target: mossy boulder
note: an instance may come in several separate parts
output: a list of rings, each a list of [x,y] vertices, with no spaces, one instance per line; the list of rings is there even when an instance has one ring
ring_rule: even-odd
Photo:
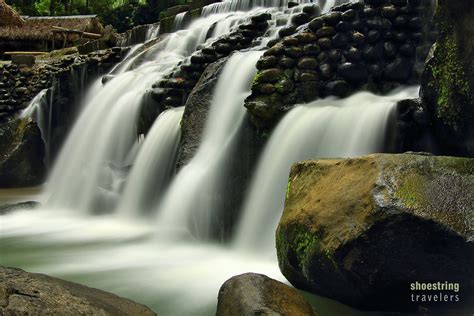
[[[474,157],[474,61],[472,57],[474,50],[474,8],[470,1],[462,0],[453,1],[449,0],[439,0],[435,18],[439,28],[439,34],[437,40],[427,61],[423,75],[421,93],[430,110],[436,136],[443,153]]]
[[[444,281],[460,283],[460,293],[448,292],[444,294],[459,294],[461,303],[472,302],[474,280],[474,159],[434,156],[418,154],[376,154],[354,159],[329,159],[297,163],[293,166],[290,176],[284,211],[276,233],[276,243],[280,269],[289,281],[298,288],[329,297],[362,309],[398,310],[414,310],[426,302],[411,302],[411,294],[422,294],[410,291],[410,284],[415,281],[422,282]]]
[[[298,291],[291,287],[278,281],[272,279],[264,275],[252,273],[247,273],[241,275],[235,276],[225,282],[219,290],[218,303],[216,316],[266,315],[285,315],[314,316],[318,315],[311,306]]]
[[[0,124],[0,187],[11,187],[32,186],[41,184],[44,180],[46,172],[44,160],[45,156],[45,148],[38,125],[30,119],[26,118],[22,119],[16,119]]]

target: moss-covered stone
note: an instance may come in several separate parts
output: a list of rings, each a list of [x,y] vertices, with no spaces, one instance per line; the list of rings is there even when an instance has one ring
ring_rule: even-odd
[[[409,283],[415,281],[447,280],[460,283],[465,297],[473,293],[474,227],[474,159],[413,154],[378,154],[354,159],[329,159],[302,162],[293,166],[290,177],[284,211],[276,233],[277,252],[280,268],[289,281],[296,287],[333,298],[360,308],[375,309],[417,309],[416,305],[409,298]]]

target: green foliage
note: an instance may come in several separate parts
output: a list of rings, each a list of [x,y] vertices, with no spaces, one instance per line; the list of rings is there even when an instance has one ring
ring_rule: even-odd
[[[168,8],[176,5],[185,3],[187,0],[94,0],[7,0],[7,3],[13,6],[21,15],[38,16],[79,15],[94,14],[98,15],[104,25],[111,24],[118,32],[122,32],[135,26],[143,24],[158,22],[160,13]]]

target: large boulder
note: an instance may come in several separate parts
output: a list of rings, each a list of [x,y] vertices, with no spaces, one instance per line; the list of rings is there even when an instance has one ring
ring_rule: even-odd
[[[458,155],[474,157],[474,61],[471,57],[474,53],[474,8],[470,0],[439,0],[437,9],[436,20],[439,27],[439,35],[426,63],[425,70],[422,77],[421,95],[427,104],[431,114],[436,137],[443,153],[453,155]]]
[[[203,133],[212,101],[214,89],[217,83],[218,77],[222,70],[227,58],[223,58],[206,67],[201,77],[187,99],[184,113],[181,124],[181,138],[178,156],[177,167],[180,168],[188,162],[195,154],[201,142],[201,138]]]
[[[287,315],[310,316],[316,316],[317,314],[312,307],[298,291],[291,287],[264,275],[252,273],[247,273],[241,275],[235,276],[225,282],[219,290],[218,303],[216,316],[237,316],[270,315]]]
[[[91,288],[78,284],[51,277],[46,275],[26,272],[20,269],[0,267],[0,315],[7,315],[112,315],[136,315],[151,316],[156,314],[147,307],[129,300],[101,290]]]
[[[0,187],[9,187],[32,186],[41,184],[45,178],[46,169],[44,161],[45,155],[45,148],[38,125],[30,119],[16,119],[0,124]]]
[[[414,310],[420,305],[430,304],[411,298],[412,294],[436,294],[459,295],[461,303],[472,302],[474,279],[474,159],[449,157],[440,157],[418,154],[376,154],[354,159],[332,159],[302,162],[293,166],[290,177],[284,211],[276,233],[278,259],[281,271],[292,284],[299,288],[330,297],[359,308],[367,309]],[[416,282],[445,282],[460,283],[460,292],[447,291],[425,292],[410,291],[411,283]],[[443,306],[464,308],[454,301]],[[433,303],[439,307],[443,303]]]

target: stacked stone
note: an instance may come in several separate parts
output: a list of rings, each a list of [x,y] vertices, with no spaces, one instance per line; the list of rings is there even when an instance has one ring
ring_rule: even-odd
[[[23,67],[13,64],[6,64],[0,65],[0,122],[10,118],[16,113],[26,107],[36,94],[42,90],[52,87],[55,78],[60,80],[63,86],[73,82],[70,77],[72,73],[71,69],[87,66],[87,72],[93,77],[108,70],[114,64],[120,61],[124,52],[122,48],[116,48],[94,52],[87,55],[68,55],[48,63],[35,65],[33,68]],[[70,95],[69,98],[74,97],[74,95]],[[63,91],[69,91],[67,88]]]
[[[297,103],[308,102],[318,98],[332,95],[340,97],[344,97],[355,91],[364,89],[376,92],[387,92],[400,85],[414,84],[418,82],[419,74],[415,66],[416,60],[423,60],[433,39],[429,34],[429,25],[424,18],[431,9],[431,1],[409,0],[365,0],[365,2],[348,3],[335,7],[327,14],[313,19],[307,24],[298,28],[296,33],[288,36],[283,32],[284,37],[267,50],[257,64],[258,72],[254,80],[251,96],[247,98],[245,105],[250,112],[253,123],[258,128],[264,129],[273,126],[283,114]]]
[[[255,40],[263,35],[268,28],[268,24],[267,20],[271,19],[271,14],[263,13],[251,17],[249,22],[239,26],[236,30],[194,53],[188,60],[179,65],[171,74],[167,75],[164,79],[157,82],[153,85],[152,97],[163,106],[168,107],[176,107],[184,105],[189,94],[201,76],[205,68],[210,64],[222,58],[229,56],[232,52],[244,49],[250,47]]]

